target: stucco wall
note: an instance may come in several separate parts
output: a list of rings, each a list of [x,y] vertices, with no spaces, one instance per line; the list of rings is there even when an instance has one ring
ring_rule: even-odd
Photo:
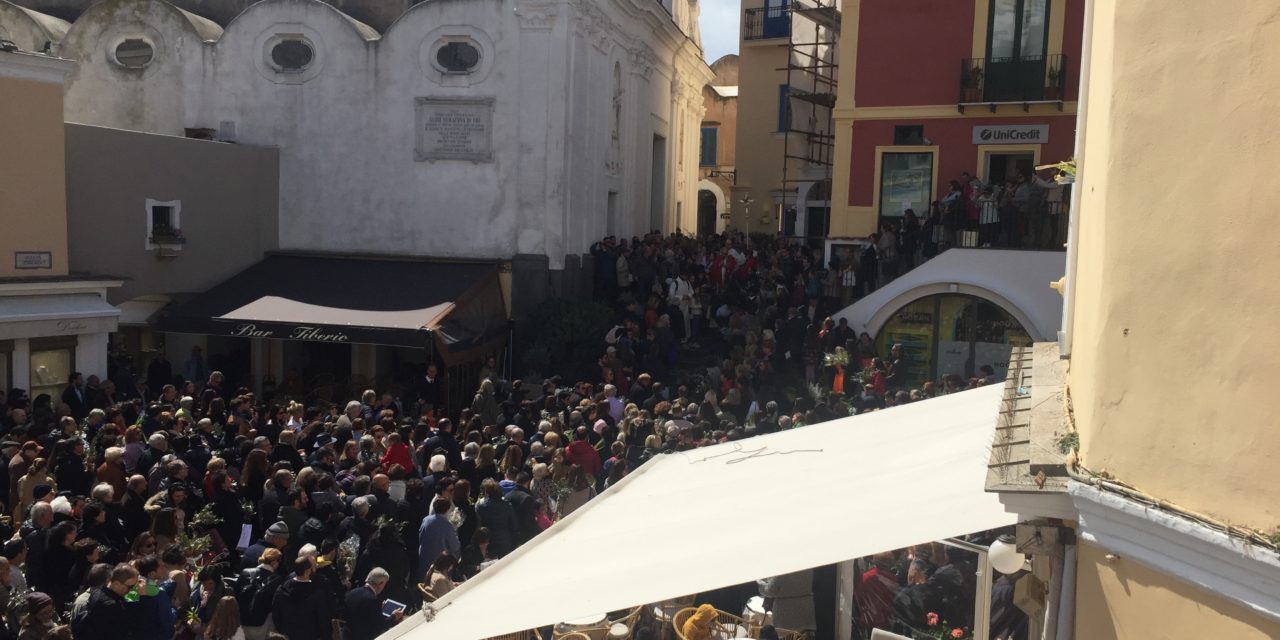
[[[608,232],[631,235],[650,229],[653,136],[666,138],[660,227],[689,229],[696,215],[697,128],[701,118],[701,87],[712,77],[695,44],[679,30],[697,11],[681,2],[674,18],[656,4],[634,0],[566,0],[551,3],[432,0],[407,9],[383,35],[327,4],[313,0],[268,0],[251,5],[222,28],[157,0],[108,0],[83,11],[57,50],[82,62],[67,91],[68,121],[176,135],[191,127],[214,129],[240,142],[280,147],[280,244],[282,248],[396,254],[506,258],[518,252],[548,255],[554,270]],[[494,102],[491,161],[415,161],[417,98],[489,98]],[[446,76],[433,67],[435,44],[454,36],[473,38],[481,50],[480,68],[468,76]],[[314,61],[302,74],[280,74],[267,63],[272,37],[298,33],[313,43]],[[143,70],[122,69],[110,56],[121,38],[144,35],[155,44],[155,59]],[[615,95],[622,109],[617,145],[612,138]],[[609,193],[615,193],[616,213],[607,216]]]
[[[69,240],[72,266],[79,271],[109,273],[127,278],[123,286],[108,293],[113,305],[141,296],[203,291],[262,259],[264,252],[277,248],[278,158],[277,149],[196,140],[83,125],[67,124],[66,141]],[[154,250],[146,250],[146,200],[180,201],[180,226],[187,241],[176,257],[158,260]]]
[[[1241,607],[1123,557],[1108,560],[1104,549],[1083,543],[1078,546],[1075,621],[1075,638],[1094,640],[1175,640],[1210,638],[1230,638],[1234,640],[1258,640],[1280,638],[1280,624],[1264,619]]]
[[[1045,164],[1071,158],[1075,141],[1076,118],[1070,115],[1030,115],[1020,112],[987,117],[919,118],[906,117],[889,120],[860,120],[853,123],[852,151],[849,166],[850,191],[848,201],[850,205],[869,207],[873,205],[879,186],[875,181],[876,146],[892,146],[895,125],[920,125],[924,127],[924,135],[940,148],[937,157],[938,183],[934,185],[934,199],[941,199],[949,190],[948,181],[958,178],[961,171],[980,176],[978,146],[972,143],[973,127],[988,125],[1049,125],[1048,141],[1040,145],[1040,159]],[[919,216],[927,215],[927,210],[916,209]],[[999,146],[990,146],[988,151],[999,151]],[[1020,152],[1026,150],[1020,147],[1009,147]]]
[[[786,73],[778,70],[787,64],[787,50],[786,45],[744,43],[740,50],[739,102],[737,116],[736,151],[737,183],[731,211],[730,225],[738,231],[774,231],[777,225],[760,225],[760,217],[774,210],[773,190],[781,189],[784,137],[778,130],[779,86],[786,83]],[[747,195],[753,200],[749,214],[740,200]]]
[[[1164,2],[1097,3],[1082,182],[1070,384],[1085,464],[1161,498],[1231,523],[1267,530],[1280,526],[1280,485],[1271,481],[1280,440],[1272,398],[1280,377],[1269,356],[1280,351],[1280,256],[1271,230],[1280,184],[1273,175],[1280,156],[1273,118],[1280,106],[1280,77],[1271,61],[1280,56],[1280,25],[1276,3],[1234,3],[1226,12],[1220,5],[1188,3],[1171,12]]]
[[[0,223],[4,230],[0,234],[0,276],[37,276],[64,275],[68,272],[67,255],[67,222],[65,194],[62,117],[62,70],[37,56],[0,52],[0,139],[4,147],[0,157]],[[15,252],[50,252],[52,269],[15,269]]]

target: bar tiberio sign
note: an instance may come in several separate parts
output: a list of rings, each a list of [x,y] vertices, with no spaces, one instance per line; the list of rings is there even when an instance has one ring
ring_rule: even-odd
[[[973,144],[1040,144],[1048,141],[1049,126],[1043,125],[979,125],[973,127],[972,140]]]

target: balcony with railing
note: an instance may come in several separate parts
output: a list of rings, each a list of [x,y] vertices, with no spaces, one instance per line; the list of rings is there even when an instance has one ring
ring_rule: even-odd
[[[744,9],[743,20],[743,38],[748,41],[785,38],[789,38],[791,34],[791,20],[792,14],[790,5],[784,5]]]
[[[1026,108],[1035,103],[1056,103],[1061,110],[1065,99],[1067,56],[1060,54],[1044,56],[1025,56],[994,58],[962,58],[960,64],[958,109],[963,112],[966,106],[986,105],[994,112],[999,105],[1019,104]]]

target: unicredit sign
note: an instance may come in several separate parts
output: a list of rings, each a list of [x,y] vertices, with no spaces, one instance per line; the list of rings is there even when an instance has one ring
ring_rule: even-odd
[[[1049,125],[980,125],[973,127],[972,140],[973,144],[1041,144],[1048,141]]]

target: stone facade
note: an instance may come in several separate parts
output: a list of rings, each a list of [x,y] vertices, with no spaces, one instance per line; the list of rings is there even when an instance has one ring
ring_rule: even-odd
[[[55,54],[79,61],[66,90],[67,121],[173,135],[204,128],[218,138],[280,149],[280,248],[339,252],[508,258],[517,254],[546,255],[553,271],[605,234],[634,235],[654,228],[692,230],[696,212],[698,128],[702,115],[702,88],[712,77],[697,43],[697,3],[690,0],[429,0],[415,4],[321,2],[317,0],[212,1],[108,0],[94,3],[65,0],[22,0],[27,16],[44,9],[72,22],[65,35],[51,45]],[[362,5],[379,29],[335,8]],[[3,29],[18,31],[19,12],[0,10]],[[473,106],[453,109],[422,108],[452,101]]]

